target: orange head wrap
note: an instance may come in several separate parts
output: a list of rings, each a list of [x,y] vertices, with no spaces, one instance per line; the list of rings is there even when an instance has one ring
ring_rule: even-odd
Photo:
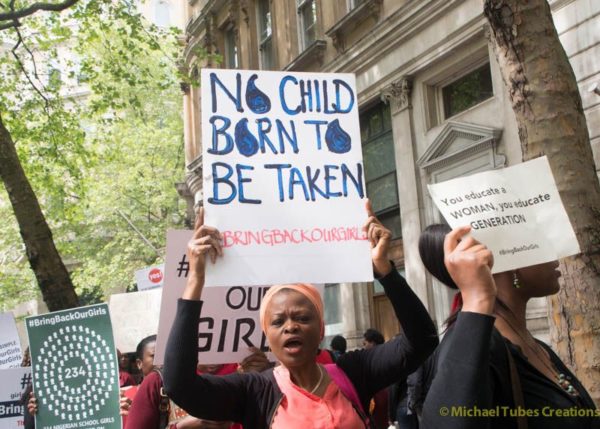
[[[320,325],[320,334],[321,340],[324,336],[324,312],[322,298],[317,288],[310,284],[298,283],[292,284],[276,285],[269,288],[262,300],[260,310],[260,321],[263,332],[266,334],[266,330],[268,322],[266,319],[266,311],[273,297],[279,292],[285,289],[292,290],[301,294],[307,298],[314,306],[318,314]]]

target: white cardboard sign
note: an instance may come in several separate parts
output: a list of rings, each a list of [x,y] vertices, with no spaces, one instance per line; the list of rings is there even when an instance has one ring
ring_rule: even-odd
[[[142,269],[135,272],[135,278],[138,290],[140,291],[162,287],[164,282],[164,264],[160,264],[162,265],[153,266]]]
[[[219,264],[207,270],[207,283],[213,286],[252,285],[303,282],[316,283],[369,281],[373,279],[368,242],[361,228],[367,218],[364,206],[365,189],[356,92],[354,75],[212,69],[203,69],[201,73],[204,207],[206,224],[217,227],[224,236],[225,256]]]
[[[493,272],[496,273],[547,262],[580,253],[578,242],[559,195],[547,158],[543,157],[503,169],[484,172],[451,180],[437,184],[428,185],[430,195],[448,223],[453,228],[470,224],[472,236],[487,246],[493,252],[494,258]]]
[[[12,429],[24,427],[24,412],[26,412],[25,406],[21,404],[21,397],[26,388],[31,382],[31,367],[17,367],[19,368],[0,369],[0,429]]]
[[[119,294],[112,294],[109,299],[109,306],[111,317],[114,337],[116,346],[122,353],[135,352],[138,343],[145,337],[156,334],[158,329],[160,305],[162,292],[160,288],[149,290]]]
[[[261,301],[269,286],[233,286],[229,287],[204,287],[202,294],[203,307],[199,323],[198,360],[204,364],[238,363],[249,354],[248,348],[252,346],[257,347],[266,352],[268,347],[260,325],[259,309]],[[194,232],[185,230],[170,230],[167,235],[165,285],[162,291],[161,308],[154,362],[158,365],[163,365],[167,339],[176,314],[177,300],[181,297],[185,287],[189,270],[186,254],[187,243]],[[316,285],[323,295],[323,285]]]
[[[13,314],[9,312],[0,314],[0,369],[20,367],[22,359],[22,352],[18,333]]]

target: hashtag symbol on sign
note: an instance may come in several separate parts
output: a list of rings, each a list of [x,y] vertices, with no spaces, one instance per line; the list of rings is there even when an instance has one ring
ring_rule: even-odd
[[[184,253],[183,257],[179,263],[177,270],[178,274],[178,278],[182,276],[187,277],[189,272],[189,263],[185,254]]]
[[[25,389],[31,382],[32,375],[29,372],[28,374],[24,374],[22,378],[21,379],[21,389]]]

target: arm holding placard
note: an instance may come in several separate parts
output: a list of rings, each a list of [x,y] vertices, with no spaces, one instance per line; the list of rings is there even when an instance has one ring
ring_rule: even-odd
[[[370,203],[367,202],[367,222],[363,228],[371,245],[371,255],[374,271],[393,307],[397,318],[403,330],[402,334],[385,343],[371,349],[347,353],[341,356],[337,363],[352,380],[359,393],[363,406],[367,406],[370,398],[376,393],[394,381],[404,379],[421,365],[424,360],[432,353],[438,343],[438,339],[435,327],[425,307],[404,279],[387,259],[392,236],[390,231],[374,216]]]
[[[491,427],[491,420],[487,418],[476,418],[465,416],[449,415],[455,409],[491,409],[494,405],[493,395],[495,383],[494,369],[490,362],[490,351],[494,322],[493,314],[497,290],[491,271],[493,264],[493,257],[489,249],[471,237],[465,237],[471,228],[464,227],[455,229],[448,233],[444,241],[444,263],[450,275],[461,291],[464,303],[456,321],[447,334],[441,346],[444,359],[438,363],[437,372],[427,395],[423,409],[423,427],[438,427],[468,429],[483,429]]]
[[[205,280],[205,270],[207,256],[212,261],[210,262],[215,263],[218,256],[222,256],[223,252],[221,242],[222,238],[221,234],[216,228],[204,225],[204,209],[200,208],[199,212],[196,218],[194,233],[192,239],[188,242],[187,253],[191,269],[188,278],[186,287],[181,298],[187,300],[200,300]]]
[[[217,229],[203,224],[203,209],[197,216],[193,237],[188,244],[187,253],[190,264],[190,272],[182,298],[178,302],[177,316],[172,327],[166,350],[164,369],[164,386],[169,397],[192,415],[206,419],[242,422],[246,402],[252,399],[246,397],[246,385],[253,382],[248,379],[260,381],[254,374],[240,374],[236,373],[222,376],[196,374],[197,361],[198,323],[202,307],[201,297],[205,279],[205,267],[208,260],[214,263],[218,256],[222,256],[221,235]]]

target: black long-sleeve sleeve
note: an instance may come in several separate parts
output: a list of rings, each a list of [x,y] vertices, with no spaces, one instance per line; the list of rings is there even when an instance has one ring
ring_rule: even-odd
[[[423,363],[417,370],[408,376],[407,381],[407,406],[411,411],[415,413],[420,414],[422,407],[422,403],[420,403],[420,399],[423,394]]]
[[[164,385],[167,395],[180,406],[194,416],[210,420],[243,422],[247,408],[256,404],[256,398],[249,394],[253,383],[260,383],[261,379],[254,374],[231,374],[223,376],[197,375],[196,370],[197,364],[198,322],[203,302],[179,299],[177,313],[167,344],[164,366]]]
[[[379,280],[392,304],[396,315],[403,329],[403,334],[383,344],[370,349],[347,353],[339,359],[338,364],[353,382],[360,396],[361,402],[366,409],[369,399],[378,391],[397,381],[405,378],[419,367],[422,362],[431,354],[439,342],[434,324],[426,309],[414,292],[409,287],[406,281],[396,270],[392,270],[389,274]]]
[[[427,429],[443,428],[448,429],[485,429],[491,427],[491,420],[487,418],[477,418],[461,415],[461,410],[484,409],[488,410],[494,407],[493,396],[494,386],[490,363],[490,345],[495,318],[491,316],[469,312],[461,312],[451,330],[440,346],[437,371],[425,400],[422,418],[422,426]]]

